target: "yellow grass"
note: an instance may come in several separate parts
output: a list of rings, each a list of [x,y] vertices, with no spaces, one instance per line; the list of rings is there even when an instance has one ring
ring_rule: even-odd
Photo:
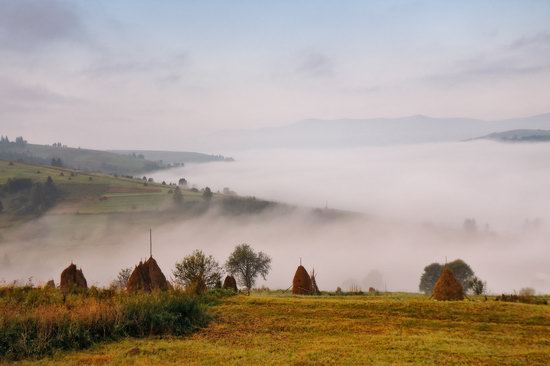
[[[480,300],[456,302],[437,302],[422,296],[409,295],[327,297],[295,297],[283,295],[253,295],[249,297],[239,295],[228,299],[213,308],[216,318],[209,327],[185,338],[128,340],[95,347],[84,352],[64,353],[36,363],[46,365],[55,364],[76,365],[80,364],[187,365],[234,365],[269,364],[284,365],[337,364],[352,365],[363,364],[384,365],[403,364],[426,365],[469,365],[473,364],[494,365],[550,365],[550,307],[542,305],[514,304]]]

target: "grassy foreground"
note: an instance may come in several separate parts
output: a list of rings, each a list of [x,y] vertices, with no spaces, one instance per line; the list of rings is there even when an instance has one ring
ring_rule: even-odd
[[[131,294],[107,289],[93,288],[85,292],[63,295],[59,289],[22,287],[1,287],[0,292],[0,360],[15,360],[40,357],[62,350],[74,350],[83,349],[99,343],[128,337],[173,336],[180,336],[190,333],[207,324],[209,317],[206,311],[205,299],[192,297],[179,290],[160,292]]]
[[[468,364],[501,365],[550,365],[550,306],[532,305],[479,300],[448,303],[435,302],[422,296],[403,295],[328,297],[294,297],[282,295],[264,295],[256,294],[249,297],[240,295],[224,299],[222,303],[213,308],[215,319],[209,326],[186,338],[154,339],[127,339],[121,342],[102,345],[81,352],[65,353],[35,362],[44,365],[63,364],[68,365],[87,364],[140,365],[163,364],[209,365],[294,364],[373,364],[464,365]]]

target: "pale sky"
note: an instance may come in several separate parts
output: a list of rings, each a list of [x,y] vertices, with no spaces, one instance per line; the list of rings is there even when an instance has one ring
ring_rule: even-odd
[[[219,130],[283,125],[307,118],[350,118],[393,117],[418,114],[446,117],[469,117],[489,119],[509,118],[550,112],[550,1],[523,0],[513,1],[240,1],[122,1],[0,0],[0,134],[12,137],[22,135],[33,143],[50,143],[61,141],[67,145],[100,148],[184,149],[193,138]]]

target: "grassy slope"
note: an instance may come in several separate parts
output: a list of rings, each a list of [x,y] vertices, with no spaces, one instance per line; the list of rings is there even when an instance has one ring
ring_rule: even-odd
[[[24,147],[13,144],[8,145],[0,145],[0,158],[12,160],[20,160],[31,163],[42,164],[50,164],[52,158],[61,158],[64,165],[71,168],[92,171],[102,171],[110,173],[129,174],[138,174],[145,171],[152,170],[160,168],[160,165],[151,161],[105,151],[65,147],[61,148],[46,145],[28,144]]]
[[[217,320],[207,328],[187,338],[130,340],[95,347],[83,352],[66,353],[35,363],[44,365],[57,364],[73,365],[80,364],[132,364],[139,365],[162,364],[222,364],[237,365],[260,364],[422,364],[439,364],[452,365],[483,364],[487,365],[550,364],[550,306],[514,304],[478,300],[450,303],[432,301],[423,296],[407,295],[331,297],[298,297],[256,294],[249,297],[239,296],[227,299],[214,308]],[[140,352],[132,357],[126,353],[137,346]]]
[[[154,211],[161,209],[170,203],[172,195],[167,194],[171,187],[156,183],[149,183],[144,187],[143,181],[110,176],[106,174],[73,172],[74,176],[71,176],[71,170],[51,167],[26,164],[17,162],[10,166],[8,161],[0,160],[0,185],[4,184],[9,178],[20,177],[30,178],[34,181],[45,181],[50,175],[55,184],[63,193],[63,201],[52,209],[51,213],[66,214],[97,214]],[[196,193],[183,189],[184,201],[188,202],[201,199],[201,193]],[[28,217],[9,217],[9,213],[5,213],[0,216],[0,227],[6,226],[6,221],[20,220],[25,221]]]
[[[157,161],[161,160],[165,163],[201,163],[219,161],[224,161],[225,157],[221,155],[211,155],[202,153],[192,152],[165,151],[143,150],[109,150],[112,152],[119,154],[128,155],[133,153],[138,154],[143,154],[145,158],[151,161]]]

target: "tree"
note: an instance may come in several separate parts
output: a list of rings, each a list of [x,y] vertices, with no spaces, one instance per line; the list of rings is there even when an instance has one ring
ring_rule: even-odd
[[[486,289],[486,283],[480,279],[476,276],[473,276],[470,280],[470,286],[469,286],[472,292],[476,295],[481,295],[485,293]]]
[[[202,250],[195,250],[192,254],[187,256],[181,261],[176,263],[176,267],[173,273],[176,283],[183,285],[187,287],[196,286],[203,284],[208,288],[214,288],[219,280],[221,282],[222,269],[212,255],[206,256]]]
[[[207,186],[204,190],[203,194],[203,198],[206,200],[210,200],[212,198],[213,194],[210,188],[208,187]]]
[[[178,182],[178,185],[183,186],[187,186],[187,180],[184,178],[180,178]]]
[[[265,280],[271,268],[271,258],[261,251],[257,253],[247,244],[242,244],[235,247],[234,251],[230,255],[225,265],[226,271],[237,278],[240,284],[241,285],[247,288],[248,295],[250,294],[250,290],[254,285],[259,274]]]
[[[127,288],[128,282],[130,277],[132,273],[132,268],[124,268],[119,271],[119,272],[116,279],[113,282],[113,284],[116,288],[123,289]]]
[[[475,275],[470,266],[460,259],[456,260],[447,264],[447,265],[462,286],[465,293],[471,288],[472,284],[471,280]],[[433,263],[424,268],[420,281],[419,290],[427,294],[431,294],[434,286],[442,272],[444,265],[437,263]]]
[[[174,203],[178,206],[181,206],[183,202],[183,195],[179,187],[176,187],[173,194],[173,199]]]
[[[2,202],[0,199],[0,213],[2,213],[4,209],[4,207]]]

